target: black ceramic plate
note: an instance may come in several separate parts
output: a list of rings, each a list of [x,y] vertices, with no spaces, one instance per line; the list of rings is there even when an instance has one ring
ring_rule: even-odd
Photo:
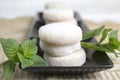
[[[85,49],[86,55],[87,53],[86,63],[82,66],[76,66],[72,67],[74,66],[68,67],[51,66],[47,67],[44,66],[40,67],[29,67],[24,69],[25,71],[34,72],[39,72],[41,74],[74,74],[87,73],[99,71],[107,69],[113,67],[113,63],[112,62],[106,54],[105,52],[90,50],[92,49]],[[43,57],[43,52],[40,48],[38,44],[39,44],[38,31],[39,28],[43,25],[45,25],[45,22],[42,16],[42,13],[39,13],[33,21],[28,37],[30,39],[36,38],[38,43],[37,44],[39,48],[38,52],[37,54]],[[82,28],[83,32],[84,33],[88,31],[89,30],[85,23],[84,23],[82,19],[79,15],[80,14],[75,13],[75,18],[77,21],[79,26]],[[96,42],[95,38],[91,38],[85,41],[92,42]]]

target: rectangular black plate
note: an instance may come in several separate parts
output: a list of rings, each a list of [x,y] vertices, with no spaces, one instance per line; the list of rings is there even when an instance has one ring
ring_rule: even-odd
[[[74,74],[87,73],[99,71],[107,69],[113,67],[113,64],[109,57],[107,56],[105,52],[97,51],[89,49],[85,49],[86,55],[87,53],[86,63],[82,66],[67,67],[51,66],[47,67],[43,66],[39,67],[30,67],[23,69],[23,70],[31,72],[39,72],[39,74]],[[45,25],[45,22],[42,16],[42,12],[38,13],[36,17],[33,21],[28,37],[28,39],[31,39],[36,38],[38,43],[37,42],[37,46],[39,47],[38,53],[37,54],[43,57],[43,52],[40,48],[38,44],[39,44],[38,31],[39,28],[43,25]],[[84,33],[88,31],[89,30],[88,28],[82,19],[79,15],[79,14],[75,12],[74,16],[78,23],[78,25],[82,28],[83,32]],[[84,41],[91,42],[97,42],[95,38],[91,38],[89,39]]]

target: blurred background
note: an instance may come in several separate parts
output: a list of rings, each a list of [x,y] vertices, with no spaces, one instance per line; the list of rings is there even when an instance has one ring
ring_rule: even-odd
[[[108,20],[110,21],[119,22],[120,24],[120,0],[56,0],[59,1],[63,1],[67,4],[70,4],[71,8],[79,12],[83,19],[84,18],[86,20],[90,20],[96,22],[100,22]],[[44,8],[45,3],[52,1],[56,1],[54,0],[0,0],[0,17],[5,18],[11,19],[22,16],[36,16],[34,15],[38,13],[36,12],[39,12],[45,9]]]

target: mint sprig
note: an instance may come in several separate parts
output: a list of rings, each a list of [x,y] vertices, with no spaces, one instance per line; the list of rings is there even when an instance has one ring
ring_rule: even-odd
[[[36,54],[38,49],[38,48],[36,44],[36,39],[28,40],[27,40],[21,44],[20,44],[14,39],[6,39],[0,38],[0,43],[2,44],[3,50],[6,55],[8,59],[9,60],[1,64],[0,65],[3,65],[4,72],[4,76],[2,77],[6,80],[9,80],[10,76],[11,77],[15,70],[16,63],[20,63],[22,68],[23,69],[30,66],[48,66],[48,65],[41,57]]]
[[[81,46],[85,48],[89,48],[95,50],[106,52],[110,52],[114,54],[116,55],[114,56],[118,57],[118,53],[119,55],[120,53],[116,52],[116,50],[120,52],[120,41],[118,39],[118,30],[106,29],[105,30],[105,26],[103,26],[96,29],[92,30],[91,30],[84,34],[83,36],[83,40],[90,39],[88,38],[99,36],[101,33],[102,35],[102,37],[101,37],[99,42],[98,43],[86,42],[81,42]],[[101,43],[108,37],[109,42],[105,43]]]

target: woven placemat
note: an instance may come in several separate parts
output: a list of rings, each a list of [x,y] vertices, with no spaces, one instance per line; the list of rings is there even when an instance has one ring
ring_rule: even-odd
[[[119,58],[113,57],[115,56],[111,53],[108,53],[108,55],[112,60],[114,64],[114,67],[110,69],[104,71],[92,73],[79,75],[61,75],[57,76],[53,75],[41,75],[23,71],[19,69],[19,66],[16,67],[16,71],[11,79],[12,80],[119,80],[120,78],[120,56]],[[20,44],[22,42],[26,39],[30,26],[31,22],[33,18],[31,17],[21,17],[19,18],[13,19],[11,20],[0,18],[0,37],[7,38],[13,38],[18,40]],[[118,30],[120,30],[120,24],[114,22],[106,21],[108,22],[97,23],[89,21],[86,20],[86,24],[88,25],[90,29],[93,29],[98,27],[103,24],[107,26],[106,27],[112,28]],[[7,59],[3,52],[1,45],[0,46],[0,63],[6,61],[4,60],[8,60]],[[0,68],[0,78],[2,78],[3,74],[3,70],[4,69]],[[96,38],[99,39],[100,35],[99,37]],[[120,32],[119,35],[120,37]]]

